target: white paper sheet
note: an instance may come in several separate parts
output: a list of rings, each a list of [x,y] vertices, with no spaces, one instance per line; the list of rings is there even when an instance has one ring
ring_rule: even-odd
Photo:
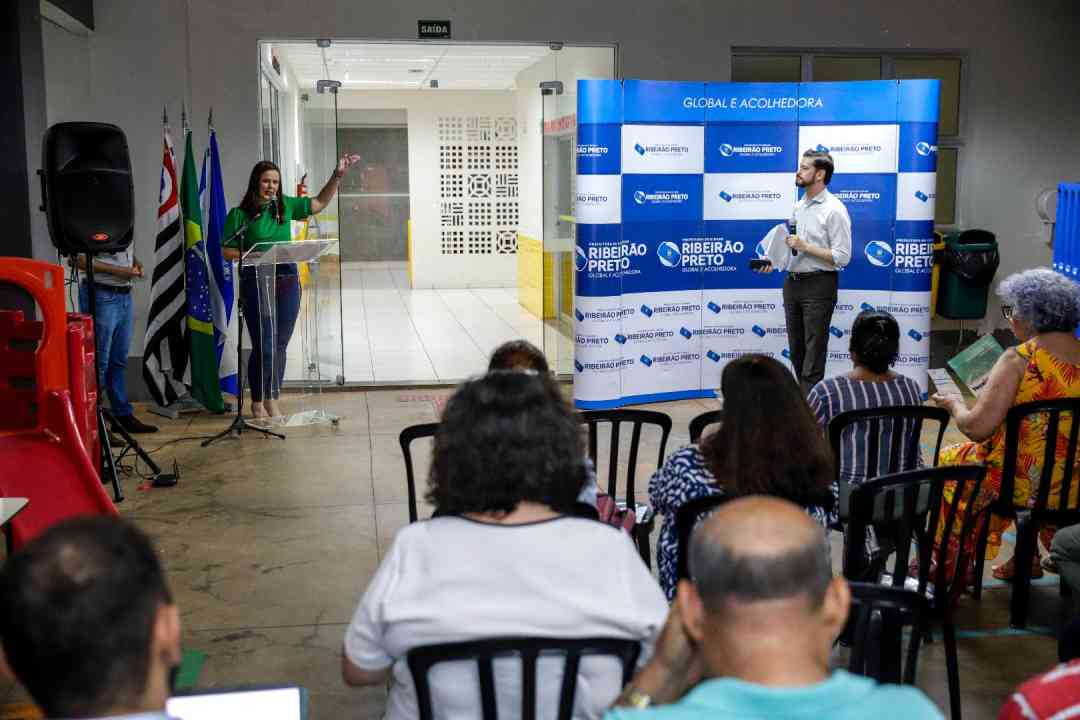
[[[786,224],[782,223],[777,225],[765,235],[762,241],[764,245],[766,256],[773,265],[774,270],[786,270],[792,257],[790,249],[785,242],[790,233]]]

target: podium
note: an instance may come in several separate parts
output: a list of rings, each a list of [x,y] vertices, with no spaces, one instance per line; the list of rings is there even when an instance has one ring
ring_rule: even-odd
[[[241,259],[241,273],[254,272],[258,293],[259,317],[244,317],[249,336],[251,352],[257,354],[249,366],[258,371],[248,374],[249,387],[264,399],[276,398],[283,413],[281,417],[257,420],[253,423],[289,427],[338,422],[340,417],[326,408],[322,391],[327,384],[344,384],[341,332],[341,294],[337,239],[262,243],[252,247]]]

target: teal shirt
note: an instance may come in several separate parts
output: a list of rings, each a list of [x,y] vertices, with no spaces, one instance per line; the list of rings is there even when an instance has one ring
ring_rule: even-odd
[[[223,246],[227,247],[240,248],[242,252],[246,252],[254,245],[268,242],[273,243],[290,242],[292,238],[290,221],[302,221],[311,215],[311,197],[302,197],[282,196],[284,209],[283,216],[284,222],[279,223],[270,212],[264,212],[247,230],[242,246],[239,238],[228,243],[228,239],[249,219],[247,213],[239,207],[233,208],[227,215],[223,232]]]
[[[826,681],[810,686],[795,688],[770,688],[731,678],[720,678],[704,681],[689,692],[678,702],[642,710],[614,709],[605,714],[605,720],[717,720],[729,718],[751,719],[790,720],[846,720],[858,718],[872,718],[876,720],[927,720],[944,718],[936,706],[919,690],[910,686],[880,685],[872,680],[837,669]]]

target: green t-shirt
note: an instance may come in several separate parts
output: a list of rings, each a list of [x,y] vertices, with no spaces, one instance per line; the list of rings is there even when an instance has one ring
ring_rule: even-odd
[[[279,223],[270,211],[266,211],[247,228],[246,235],[241,238],[233,239],[230,243],[228,239],[248,220],[248,214],[239,207],[234,208],[227,214],[223,234],[225,247],[239,248],[242,252],[246,252],[255,245],[262,243],[275,243],[288,242],[292,240],[290,220],[302,221],[312,214],[310,197],[299,197],[283,196],[283,212],[284,222]]]

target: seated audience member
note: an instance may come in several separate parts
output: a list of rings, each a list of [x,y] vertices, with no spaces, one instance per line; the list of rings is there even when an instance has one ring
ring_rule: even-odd
[[[417,717],[417,701],[405,655],[416,646],[506,636],[583,637],[602,636],[640,640],[647,658],[668,609],[661,592],[626,536],[599,522],[569,516],[586,475],[578,423],[551,377],[529,373],[497,371],[463,383],[449,400],[435,438],[427,498],[442,515],[401,529],[365,592],[345,634],[342,672],[347,685],[376,685],[391,681],[386,718],[393,720]],[[480,717],[475,665],[457,664],[432,670],[432,701],[446,717]],[[619,692],[622,676],[616,660],[587,657],[580,668],[575,717],[598,717]],[[542,707],[556,708],[563,665],[545,668],[541,663],[537,691]],[[520,670],[516,667],[506,676],[497,673],[496,686],[502,702],[519,707]]]
[[[1075,336],[1080,320],[1080,292],[1074,282],[1047,268],[1037,268],[1008,276],[998,287],[1003,315],[1021,344],[1005,351],[995,364],[972,409],[958,398],[935,395],[932,399],[951,413],[959,430],[971,440],[942,449],[940,465],[986,464],[988,471],[978,496],[955,498],[951,486],[944,489],[947,502],[975,503],[975,517],[969,537],[961,537],[960,523],[956,523],[951,537],[945,539],[947,567],[955,562],[961,543],[970,550],[966,556],[973,564],[976,530],[982,527],[982,513],[999,496],[1005,452],[1005,418],[1011,407],[1031,401],[1080,397],[1080,343]],[[1033,501],[1038,489],[1029,468],[1041,469],[1047,438],[1046,418],[1025,421],[1020,429],[1013,503],[1021,507]],[[1050,491],[1050,507],[1056,507],[1065,463],[1064,452],[1073,419],[1064,414],[1059,425],[1055,470]],[[1011,521],[991,515],[986,557],[993,560],[1001,547],[1002,534]],[[1013,574],[1013,559],[992,568],[995,579],[1010,580]],[[1080,462],[1073,464],[1072,499],[1080,486]],[[1039,532],[1043,545],[1050,547],[1054,530],[1048,527]],[[1033,558],[1032,577],[1041,577],[1042,570],[1037,556]]]
[[[849,347],[853,368],[849,373],[825,379],[815,385],[808,394],[808,403],[827,440],[828,425],[836,416],[848,411],[907,405],[922,405],[921,392],[915,381],[891,370],[899,355],[899,324],[889,312],[868,310],[860,313],[853,323]],[[833,494],[837,498],[839,515],[846,516],[850,489],[887,471],[893,443],[900,443],[900,470],[910,470],[922,466],[920,441],[913,422],[904,422],[899,428],[893,421],[885,421],[880,428],[878,458],[868,459],[870,428],[868,424],[849,426],[841,437],[839,477],[845,482],[833,484]],[[872,559],[879,553],[879,531],[886,529],[870,526],[866,538],[867,556]]]
[[[503,343],[493,352],[488,365],[488,371],[507,370],[529,370],[546,375],[550,372],[546,358],[541,350],[526,340],[520,339]],[[575,514],[595,519],[600,505],[611,506],[614,502],[607,494],[600,491],[596,478],[595,467],[590,458],[584,456],[586,466],[587,478],[577,498],[582,507],[576,509]],[[611,507],[607,507],[608,514],[614,511]]]
[[[650,661],[636,675],[617,701],[619,707],[609,712],[608,720],[643,718],[694,720],[720,718],[828,718],[832,720],[861,718],[918,720],[943,717],[933,704],[916,688],[885,685],[839,670],[829,671],[830,648],[849,617],[850,589],[843,577],[833,577],[827,556],[821,551],[821,529],[799,507],[781,499],[759,496],[730,501],[697,528],[692,538],[689,559],[692,581],[680,580],[676,598]]]
[[[868,310],[860,313],[853,323],[849,348],[853,366],[851,372],[822,380],[813,387],[808,396],[808,403],[820,427],[825,432],[833,418],[847,411],[906,405],[922,405],[921,392],[915,381],[890,369],[899,356],[899,325],[892,315],[884,311]],[[882,426],[879,456],[874,463],[868,462],[866,435],[868,427],[850,427],[841,438],[841,465],[839,475],[855,486],[887,469],[889,450],[895,440],[902,443],[900,458],[913,468],[919,465],[919,438],[910,432],[896,438],[896,428],[887,423]],[[858,429],[860,437],[855,436]]]
[[[690,499],[713,494],[741,495],[764,494],[785,498],[803,507],[826,528],[836,517],[830,488],[833,481],[831,453],[809,409],[798,382],[784,364],[763,355],[746,355],[728,364],[723,370],[720,389],[723,401],[723,420],[717,430],[703,438],[700,445],[691,444],[672,453],[649,481],[649,499],[656,512],[665,516],[657,546],[657,560],[660,584],[669,600],[674,596],[677,572],[677,536],[675,521],[677,510]]]
[[[0,635],[8,667],[48,718],[112,718],[165,719],[164,706],[171,689],[171,676],[181,661],[179,609],[172,602],[155,551],[147,537],[130,523],[113,517],[85,516],[59,522],[8,559],[0,574]]]
[[[532,370],[541,374],[548,374],[550,370],[546,358],[541,350],[531,343],[522,339],[505,342],[495,349],[489,361],[488,370]]]

